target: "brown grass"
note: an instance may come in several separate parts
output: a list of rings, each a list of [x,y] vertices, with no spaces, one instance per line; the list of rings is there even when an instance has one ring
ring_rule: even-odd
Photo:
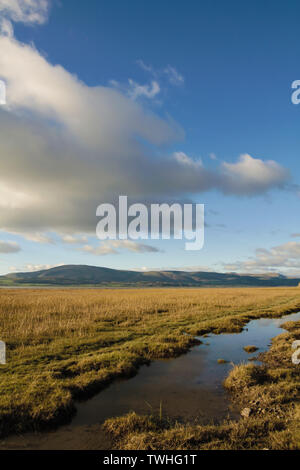
[[[129,376],[136,373],[140,365],[155,358],[173,357],[189,349],[195,342],[193,335],[214,332],[239,331],[249,319],[265,316],[279,316],[284,313],[295,311],[300,307],[300,288],[221,289],[210,289],[0,289],[0,338],[8,344],[8,364],[0,367],[0,435],[39,428],[62,422],[69,418],[74,411],[74,398],[91,396],[119,376]]]

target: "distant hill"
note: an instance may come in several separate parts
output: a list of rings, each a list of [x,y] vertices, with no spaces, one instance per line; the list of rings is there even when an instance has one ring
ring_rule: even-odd
[[[0,276],[0,286],[24,286],[28,285],[43,286],[100,286],[141,287],[188,286],[193,287],[234,286],[238,287],[247,286],[257,287],[262,286],[296,286],[300,283],[300,278],[291,278],[278,274],[265,274],[257,275],[230,273],[202,272],[170,271],[157,271],[147,272],[127,271],[84,265],[65,265],[41,271],[21,273],[16,273]]]

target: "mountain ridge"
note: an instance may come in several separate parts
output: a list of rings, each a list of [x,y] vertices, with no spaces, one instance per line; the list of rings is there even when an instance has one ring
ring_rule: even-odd
[[[24,286],[28,285],[45,286],[84,286],[107,287],[111,286],[138,287],[221,287],[235,287],[293,286],[297,286],[300,282],[300,278],[296,278],[288,277],[278,273],[249,274],[229,273],[224,273],[201,271],[192,272],[171,270],[142,272],[138,271],[119,270],[110,268],[85,265],[64,265],[38,271],[8,274],[0,277],[0,286]]]

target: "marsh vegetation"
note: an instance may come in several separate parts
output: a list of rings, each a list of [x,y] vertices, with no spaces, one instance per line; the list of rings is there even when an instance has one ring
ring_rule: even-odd
[[[177,356],[190,349],[195,343],[195,335],[240,331],[249,320],[264,317],[277,317],[300,308],[300,292],[298,288],[215,289],[132,289],[128,290],[66,289],[49,290],[45,289],[4,289],[0,291],[0,323],[1,339],[7,342],[8,363],[0,368],[0,408],[1,418],[0,431],[2,436],[17,432],[44,429],[67,421],[75,411],[75,399],[91,397],[118,377],[134,376],[140,366],[153,360]],[[247,397],[254,401],[264,399],[263,414],[254,408],[250,418],[215,426],[196,427],[176,424],[160,417],[131,415],[106,422],[106,428],[113,437],[117,447],[124,448],[207,448],[231,448],[235,446],[246,448],[256,445],[272,446],[266,436],[276,435],[278,446],[295,448],[296,444],[299,389],[299,372],[290,360],[290,337],[299,339],[299,329],[293,324],[287,326],[289,331],[284,338],[276,339],[270,353],[266,355],[266,380],[262,381],[255,364],[238,367],[229,375],[226,385],[234,398],[244,396],[247,388]],[[128,429],[121,432],[119,426]]]

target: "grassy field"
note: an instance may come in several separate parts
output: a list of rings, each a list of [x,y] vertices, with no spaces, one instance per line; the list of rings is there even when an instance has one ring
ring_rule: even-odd
[[[131,289],[127,290],[65,289],[0,289],[0,338],[8,344],[7,365],[0,367],[0,435],[47,427],[66,421],[74,412],[74,398],[91,396],[119,376],[129,376],[137,372],[139,366],[155,358],[174,357],[189,349],[194,343],[194,338],[183,333],[197,334],[239,331],[246,322],[253,318],[277,316],[300,309],[300,288],[267,288],[217,289]],[[299,392],[299,372],[292,366],[283,367],[269,366],[267,381],[260,383],[261,377],[255,368],[234,370],[228,380],[227,385],[235,397],[242,396],[251,383],[251,388],[275,386],[271,396],[276,402],[275,383],[283,391],[283,385],[294,393]],[[143,429],[144,441],[137,441],[128,434],[124,435],[118,431],[120,423],[113,421],[107,428],[116,437],[116,445],[128,446],[133,445],[140,448],[156,447],[150,442],[156,432],[163,443],[162,433],[173,433],[174,440],[166,439],[165,444],[174,448],[190,448],[183,437],[195,431],[187,428],[179,430],[171,424],[157,424],[156,419],[131,416],[122,419],[132,419],[137,423],[135,429]],[[204,429],[191,440],[196,447],[201,447],[211,432],[217,433],[214,442],[229,442],[237,432],[247,438],[246,422],[242,421],[240,426],[245,426],[237,431],[232,423],[226,424],[230,428]],[[290,423],[294,423],[294,414],[299,412],[288,407],[285,418]],[[282,346],[281,341],[273,348],[279,348],[283,360],[287,352],[287,339]],[[259,426],[259,422],[265,417],[249,417],[248,425]],[[300,332],[290,325],[291,331],[285,334],[298,338]],[[285,392],[281,391],[280,400],[290,403]],[[272,420],[268,432],[279,432]],[[147,427],[155,426],[155,433],[151,427],[149,436]],[[281,418],[280,430],[285,432]],[[257,392],[253,393],[254,400]]]

